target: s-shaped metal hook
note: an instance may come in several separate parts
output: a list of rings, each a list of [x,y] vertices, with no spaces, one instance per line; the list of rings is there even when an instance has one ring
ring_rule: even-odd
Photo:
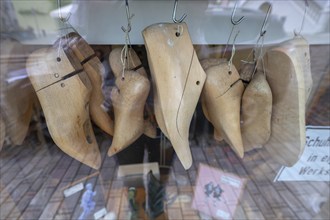
[[[238,0],[235,3],[235,5],[231,15],[231,18],[232,28],[229,36],[224,50],[222,56],[223,57],[225,56],[228,46],[230,40],[233,32],[236,26],[237,25],[241,23],[244,19],[244,16],[243,16],[239,19],[236,21],[234,20],[235,12],[236,14],[237,4]]]
[[[269,5],[265,18],[262,25],[260,33],[260,37],[263,37],[265,35],[266,31],[266,24],[268,20],[270,14],[271,8],[273,6]]]
[[[175,2],[172,15],[172,19],[174,23],[182,23],[184,19],[185,19],[187,15],[185,14],[183,14],[181,18],[178,20],[176,19],[176,15],[178,0],[175,0]]]
[[[122,26],[121,28],[125,33],[129,33],[131,30],[131,19],[133,18],[134,14],[131,15],[130,13],[128,1],[129,0],[125,0],[126,13],[127,19],[127,28],[125,28]]]
[[[308,2],[309,1],[305,0],[305,7],[303,16],[302,21],[299,32],[296,32],[296,30],[294,30],[294,35],[297,36],[301,35],[302,30],[305,22],[305,20],[307,9],[309,6]]]
[[[239,18],[236,22],[234,19],[235,14],[236,12],[237,6],[237,2],[236,0],[234,8],[232,12],[231,18],[231,22],[234,26],[239,24],[243,21],[244,17],[243,15],[240,19]]]

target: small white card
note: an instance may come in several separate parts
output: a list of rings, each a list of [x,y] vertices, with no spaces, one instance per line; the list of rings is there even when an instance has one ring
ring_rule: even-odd
[[[98,211],[94,213],[94,219],[97,220],[101,219],[103,217],[107,214],[107,212],[106,208],[103,208]]]
[[[83,183],[80,183],[76,185],[69,188],[65,190],[64,191],[64,196],[67,197],[68,197],[84,189],[84,187]]]
[[[102,219],[105,220],[116,220],[116,216],[114,212],[110,212],[106,214]]]

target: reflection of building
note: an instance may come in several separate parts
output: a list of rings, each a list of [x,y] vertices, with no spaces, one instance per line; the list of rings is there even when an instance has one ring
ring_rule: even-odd
[[[0,16],[1,20],[1,24],[0,27],[1,33],[6,32],[11,32],[18,31],[19,29],[19,27],[15,10],[11,1],[0,1],[0,8],[1,12]]]
[[[25,1],[13,0],[3,2],[11,2],[15,10],[18,22],[20,27],[25,30],[29,30],[32,34],[39,38],[44,37],[58,30],[56,20],[49,16],[49,12],[55,9],[56,6],[55,1],[45,1],[33,0]],[[24,35],[19,38],[19,40],[27,40],[33,38]]]
[[[294,29],[299,32],[302,22],[305,9],[305,0],[299,0],[277,1],[271,0],[238,0],[236,13],[235,17],[245,16],[245,20],[239,25],[240,33],[237,39],[237,44],[255,44],[268,6],[273,5],[268,24],[268,33],[265,38],[265,43],[277,43],[292,37]],[[76,1],[69,5],[63,5],[61,12],[65,18],[69,11],[72,15],[69,21],[73,26],[90,44],[124,44],[123,34],[120,27],[126,23],[125,4],[121,1]],[[197,0],[179,1],[178,14],[186,13],[188,15],[185,21],[188,25],[190,34],[194,44],[225,44],[231,29],[230,17],[236,0],[211,0],[207,1]],[[12,0],[15,8],[19,25],[24,28],[31,27],[38,38],[33,43],[53,43],[58,35],[58,17],[59,11],[56,6],[48,1],[22,1]],[[153,23],[170,22],[173,8],[173,1],[165,1],[133,0],[129,2],[131,13],[136,14],[132,20],[132,29],[130,36],[132,44],[143,44],[141,33],[143,29]],[[302,33],[311,44],[329,44],[329,1],[323,0],[308,0],[309,6],[306,11],[306,17]]]
[[[305,0],[297,0],[277,1],[269,0],[271,1],[263,0],[245,0],[241,5],[242,7],[250,9],[254,9],[258,8],[263,9],[265,5],[272,4],[272,14],[281,17],[285,20],[283,28],[288,33],[292,33],[293,29],[299,30],[301,25],[304,14],[305,8]],[[306,15],[303,28],[302,33],[309,34],[324,32],[329,32],[329,25],[330,1],[326,0],[308,0],[308,7],[306,11]]]

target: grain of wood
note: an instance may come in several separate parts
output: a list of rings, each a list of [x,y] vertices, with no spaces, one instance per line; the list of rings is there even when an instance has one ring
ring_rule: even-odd
[[[148,27],[143,30],[142,34],[144,38],[151,74],[153,79],[154,105],[155,114],[158,125],[162,131],[172,144],[184,168],[189,169],[192,164],[192,158],[190,150],[188,137],[189,135],[189,127],[205,81],[206,76],[201,66],[194,50],[187,26],[184,22],[180,24],[181,32],[178,32],[178,28],[177,24],[166,24],[155,24]]]
[[[263,72],[257,72],[252,79],[248,85],[245,89],[242,98],[242,123],[241,128],[243,144],[245,153],[246,152],[257,148],[261,148],[269,139],[271,134],[271,124],[272,102],[272,93],[265,76]]]
[[[123,64],[121,60],[125,61],[125,57],[124,59],[122,52],[124,47],[119,47],[112,50],[109,56],[109,62],[114,75],[117,79],[122,77],[123,69]],[[142,65],[142,63],[136,52],[135,52],[133,48],[128,48],[127,53],[127,58],[126,63],[125,70],[130,70],[137,69],[135,70],[146,77],[147,77],[147,74],[145,70],[141,65]]]
[[[299,64],[301,69],[304,80],[305,88],[305,95],[306,105],[308,104],[310,96],[312,91],[313,83],[311,71],[311,62],[309,45],[306,39],[305,39],[301,36],[295,36],[293,39],[286,41],[282,43],[285,47],[294,47],[294,51],[292,51],[297,60],[297,64]]]
[[[113,136],[113,121],[103,107],[104,100],[104,96],[102,92],[102,86],[103,84],[102,79],[102,75],[105,75],[105,70],[102,63],[100,62],[99,58],[95,56],[95,52],[82,37],[75,33],[71,33],[67,36],[63,38],[69,38],[69,45],[72,49],[74,54],[79,60],[88,76],[92,85],[92,89],[91,94],[89,106],[90,106],[90,113],[92,121],[99,127],[108,134]]]
[[[201,65],[205,72],[206,72],[209,67],[215,66],[226,62],[226,59],[222,59],[210,58],[209,59],[205,59],[201,60]],[[204,99],[201,99],[202,107],[202,108],[204,115],[208,121],[210,121],[210,117]],[[213,135],[215,140],[220,141],[224,140],[223,139],[223,136],[221,135],[221,131],[214,128],[214,133]]]
[[[89,115],[89,103],[92,87],[89,79],[87,75],[83,70],[78,60],[75,60],[73,55],[68,48],[66,52],[61,48],[59,49],[55,48],[44,48],[36,51],[30,55],[27,61],[27,72],[33,86],[36,91],[44,113],[49,131],[54,141],[59,148],[72,157],[85,164],[95,169],[99,169],[101,162],[100,152],[95,137]],[[79,73],[70,77],[70,73]],[[69,78],[64,78],[69,75]]]
[[[240,115],[241,99],[244,88],[243,84],[239,79],[239,75],[235,67],[232,66],[231,72],[227,63],[222,63],[218,65],[210,67],[206,70],[207,78],[203,89],[201,98],[202,100],[203,109],[207,109],[207,114],[216,130],[220,132],[224,139],[231,147],[239,157],[243,158],[244,152],[240,124]]]
[[[242,59],[240,69],[238,70],[240,75],[240,77],[243,81],[248,83],[249,82],[250,82],[253,76],[253,75],[255,68],[256,63],[255,62],[251,62],[243,61]]]
[[[124,67],[121,59],[125,60],[122,53],[123,51],[123,47],[119,47],[112,50],[109,56],[109,62],[112,70],[114,74],[115,78],[121,78],[123,73],[123,69]],[[136,53],[133,49],[134,48],[128,48],[127,55],[125,70],[134,70],[138,74],[148,78],[146,71],[142,65],[142,63],[140,59]],[[157,134],[156,127],[157,127],[156,122],[154,118],[154,114],[151,110],[150,104],[146,103],[145,102],[144,113],[144,118],[145,116],[144,125],[144,134],[149,137],[152,138],[156,138]],[[124,72],[124,77],[125,75],[125,71]]]
[[[297,51],[296,46],[293,44],[286,43],[275,48],[270,49],[264,56],[267,80],[271,89],[273,96],[273,102],[271,126],[271,136],[269,140],[265,145],[265,149],[269,152],[276,161],[285,166],[293,166],[299,159],[304,149],[305,145],[305,100],[306,102],[304,75],[304,64],[299,62],[300,51]]]
[[[0,95],[1,103],[0,101],[1,112],[6,128],[6,135],[11,142],[12,145],[22,145],[23,142],[28,132],[30,122],[32,118],[34,102],[37,102],[37,98],[35,93],[31,84],[26,76],[25,67],[25,60],[27,59],[29,52],[24,45],[13,39],[1,39],[0,56],[1,67],[0,70]]]
[[[127,147],[139,138],[144,132],[144,108],[148,94],[149,94],[150,86],[149,80],[145,76],[134,71],[125,71],[125,79],[120,78],[120,77],[116,79],[116,87],[113,88],[111,94],[111,99],[113,104],[115,120],[114,129],[114,134],[113,138],[112,143],[108,152],[108,156],[112,156]]]

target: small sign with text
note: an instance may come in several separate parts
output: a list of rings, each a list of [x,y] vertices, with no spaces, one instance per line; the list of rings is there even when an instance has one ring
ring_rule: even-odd
[[[233,218],[240,195],[244,186],[245,181],[239,177],[233,174],[225,172],[219,169],[200,164],[199,168],[197,181],[195,190],[194,197],[192,204],[192,208],[217,219],[231,219]]]
[[[278,173],[273,182],[280,181],[330,181],[330,127],[310,126],[306,126],[306,140],[305,149],[299,161],[295,165],[291,167],[287,167],[283,166]]]

